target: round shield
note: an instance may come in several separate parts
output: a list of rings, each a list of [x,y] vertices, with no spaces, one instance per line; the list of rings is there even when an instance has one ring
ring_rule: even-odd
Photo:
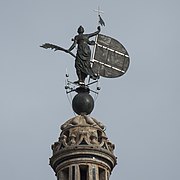
[[[121,76],[126,73],[127,70],[129,66],[130,60],[128,53],[122,44],[116,40],[112,38],[105,35],[99,34],[96,41],[93,57],[91,61],[93,63],[92,68],[94,72],[103,77],[109,78],[113,78]]]

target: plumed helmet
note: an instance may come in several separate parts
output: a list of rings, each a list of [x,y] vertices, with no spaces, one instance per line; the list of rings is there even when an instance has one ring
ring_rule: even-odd
[[[84,28],[81,26],[80,25],[77,31],[79,34],[82,33],[84,33]]]

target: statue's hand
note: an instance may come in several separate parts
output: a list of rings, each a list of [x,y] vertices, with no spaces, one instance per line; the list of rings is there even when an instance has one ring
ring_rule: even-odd
[[[98,31],[102,30],[101,29],[100,26],[97,27]]]

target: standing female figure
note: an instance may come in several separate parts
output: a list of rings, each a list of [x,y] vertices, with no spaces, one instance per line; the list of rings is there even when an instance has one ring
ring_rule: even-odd
[[[89,46],[90,45],[95,45],[95,41],[91,41],[88,39],[99,34],[100,30],[100,26],[97,27],[97,31],[93,33],[89,34],[84,34],[84,28],[81,26],[80,26],[77,31],[78,33],[73,40],[74,41],[70,48],[69,47],[68,51],[72,51],[76,46],[77,44],[77,51],[76,55],[75,64],[76,72],[78,77],[78,81],[75,83],[84,84],[85,79],[87,76],[88,75],[93,79],[97,79],[97,74],[94,73],[91,67],[90,59],[91,57],[91,50]]]

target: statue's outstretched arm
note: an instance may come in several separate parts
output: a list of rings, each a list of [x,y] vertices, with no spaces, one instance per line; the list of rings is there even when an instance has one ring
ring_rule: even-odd
[[[100,33],[100,29],[101,31],[100,26],[98,26],[97,29],[97,31],[93,33],[89,34],[88,35],[89,38],[95,36]]]

